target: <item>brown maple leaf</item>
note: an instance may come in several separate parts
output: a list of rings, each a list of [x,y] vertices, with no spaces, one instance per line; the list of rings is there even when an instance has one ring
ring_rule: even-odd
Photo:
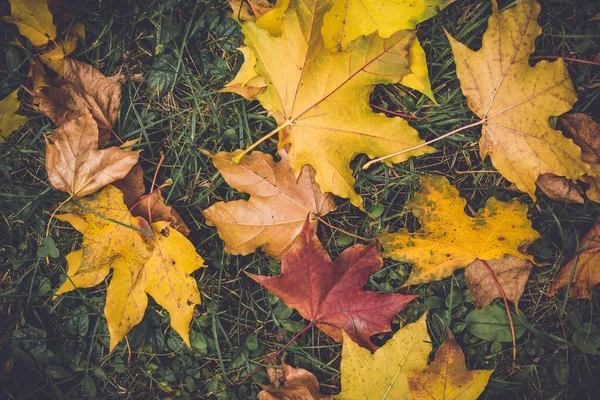
[[[532,267],[532,263],[527,260],[523,260],[513,256],[508,255],[502,258],[487,261],[506,296],[507,299],[512,301],[518,309],[518,303],[530,274]],[[501,292],[489,271],[482,261],[478,259],[469,264],[466,268],[465,273],[466,282],[477,308],[481,309],[486,307],[495,299],[502,296]]]
[[[315,180],[315,173],[311,166],[304,166],[297,180],[289,162],[284,148],[278,152],[281,160],[276,163],[270,155],[256,151],[242,159],[239,164],[232,163],[232,156],[239,154],[240,150],[233,153],[221,152],[211,156],[213,163],[230,186],[251,195],[250,199],[216,203],[202,212],[208,225],[217,227],[219,235],[225,242],[225,249],[229,254],[246,255],[261,247],[265,253],[280,260],[301,230],[308,213],[313,229],[318,224],[315,215],[326,215],[336,208],[332,194],[323,194]]]
[[[380,270],[383,264],[378,241],[372,241],[368,246],[355,245],[342,252],[336,261],[332,262],[307,220],[293,245],[283,257],[280,277],[270,277],[248,274],[253,279],[277,296],[288,306],[297,310],[300,314],[338,342],[342,340],[342,330],[346,332],[353,340],[362,346],[373,350],[377,347],[370,340],[370,336],[376,333],[391,331],[390,320],[417,296],[394,293],[382,294],[362,290],[369,276]]]
[[[121,100],[120,75],[118,74],[107,78],[99,71],[90,65],[70,59],[65,59],[62,78],[59,78],[60,87],[44,87],[34,92],[34,102],[38,103],[40,110],[52,120],[57,126],[65,122],[83,115],[86,111],[91,113],[98,125],[99,135],[98,143],[101,148],[108,143],[113,126],[117,119]]]
[[[124,195],[124,200],[132,215],[142,217],[146,220],[152,222],[162,221],[169,222],[171,226],[186,236],[190,234],[190,230],[185,223],[177,211],[171,206],[167,206],[160,190],[156,191],[152,194],[146,195],[146,190],[143,179],[143,170],[139,164],[136,164],[124,178],[113,183]]]
[[[268,370],[271,385],[262,385],[263,390],[258,395],[258,400],[323,400],[334,399],[330,396],[324,395],[320,392],[320,386],[316,377],[310,372],[301,368],[293,368],[282,361],[282,370],[276,370],[270,367]]]
[[[555,278],[548,295],[554,296],[557,290],[565,286],[567,286],[572,274],[572,279],[570,289],[570,296],[577,298],[583,298],[592,299],[592,291],[594,286],[600,283],[600,225],[596,223],[579,241],[578,255],[572,260],[561,268]]]
[[[47,137],[46,158],[46,167],[50,183],[57,189],[68,193],[77,198],[90,194],[107,185],[119,179],[123,178],[138,161],[140,151],[126,150],[116,147],[98,150],[98,130],[97,125],[91,113],[85,110],[82,115],[61,124],[52,135]],[[128,146],[132,144],[128,142],[123,145]]]

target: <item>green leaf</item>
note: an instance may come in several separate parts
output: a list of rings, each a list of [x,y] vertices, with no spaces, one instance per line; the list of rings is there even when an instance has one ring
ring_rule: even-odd
[[[512,339],[509,321],[505,308],[497,304],[493,304],[481,310],[475,310],[468,314],[465,320],[469,332],[476,337],[483,340],[491,342],[512,342]],[[512,315],[516,339],[520,338],[526,331],[526,327],[514,313]]]
[[[54,241],[51,237],[44,237],[37,252],[37,256],[41,258],[49,257],[54,258],[59,257],[60,253]]]
[[[164,54],[157,57],[157,58],[152,65],[148,79],[148,90],[153,96],[160,97],[172,90],[177,76],[177,59],[171,54]]]
[[[246,345],[249,350],[253,351],[257,349],[258,347],[258,342],[256,334],[250,334],[246,340]]]
[[[588,322],[581,325],[581,327],[574,332],[573,337],[573,343],[583,352],[587,354],[596,355],[600,355],[600,328]]]
[[[29,326],[25,326],[12,332],[11,343],[33,354],[41,353],[46,350],[46,332],[43,330]]]
[[[85,306],[79,306],[73,311],[69,317],[66,326],[66,331],[72,335],[83,336],[87,334],[89,326],[89,318],[87,310]]]
[[[553,368],[554,376],[557,382],[561,385],[566,385],[569,377],[570,369],[568,361],[565,358],[561,357],[555,361]]]

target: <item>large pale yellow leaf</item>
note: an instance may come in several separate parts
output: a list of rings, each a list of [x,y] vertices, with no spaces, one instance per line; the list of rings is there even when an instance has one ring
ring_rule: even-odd
[[[290,166],[284,148],[279,153],[281,161],[275,162],[271,156],[257,151],[247,156],[237,165],[232,162],[232,156],[239,154],[239,150],[233,153],[221,152],[211,157],[214,164],[228,184],[237,190],[250,194],[250,199],[216,203],[203,212],[208,225],[216,226],[220,236],[225,242],[225,250],[231,254],[246,255],[261,247],[265,253],[278,259],[285,254],[300,232],[308,216],[314,228],[317,224],[316,215],[325,215],[336,208],[332,196],[323,194],[314,180],[314,169],[305,165],[297,181]]]
[[[68,193],[76,197],[82,197],[126,176],[130,169],[137,163],[139,156],[139,151],[126,150],[114,147],[98,150],[98,126],[89,111],[85,110],[83,115],[65,122],[60,125],[53,134],[47,137],[46,156],[46,166],[49,182],[57,189]],[[124,143],[129,146],[132,143]]]
[[[460,347],[451,335],[438,349],[434,360],[425,371],[407,371],[410,390],[414,400],[476,400],[486,387],[493,370],[477,370],[469,371],[466,367],[464,355]]]
[[[405,400],[412,399],[408,386],[407,371],[423,371],[427,366],[427,361],[432,348],[426,324],[426,313],[417,321],[402,328],[382,347],[378,349],[373,353],[352,341],[344,332],[341,367],[341,380],[342,392],[334,398],[344,400],[377,400],[384,399]]]
[[[280,147],[290,144],[289,160],[297,177],[304,165],[309,164],[316,170],[316,180],[323,192],[330,192],[349,199],[355,206],[362,207],[362,199],[354,190],[354,179],[349,164],[356,155],[363,153],[372,158],[408,149],[423,142],[405,120],[373,113],[369,104],[369,96],[376,84],[396,84],[410,72],[408,66],[408,50],[414,38],[414,32],[402,31],[385,40],[375,35],[359,38],[350,45],[347,52],[331,54],[324,46],[319,32],[324,14],[331,4],[331,0],[292,0],[283,18],[281,36],[274,36],[251,21],[241,23],[246,45],[252,48],[257,58],[255,69],[267,82],[267,89],[256,97],[276,120],[279,126]],[[414,156],[434,152],[431,147],[423,147],[388,160],[397,163]]]
[[[332,51],[338,51],[345,50],[351,42],[360,36],[369,35],[377,31],[380,37],[387,38],[399,30],[414,30],[417,24],[434,16],[439,10],[444,8],[455,0],[334,0],[332,9],[326,13],[322,30],[323,39],[327,48]]]
[[[574,180],[591,171],[590,167],[582,161],[580,147],[549,125],[548,118],[567,112],[578,99],[563,60],[538,62],[533,68],[529,64],[529,56],[534,50],[535,39],[543,32],[537,22],[540,6],[535,0],[523,0],[500,14],[496,0],[493,0],[493,14],[490,18],[481,49],[473,51],[449,36],[455,58],[457,73],[463,92],[467,98],[469,108],[485,121],[480,142],[480,151],[483,158],[489,155],[493,164],[504,177],[535,199],[536,180],[540,174],[548,173]]]
[[[196,282],[189,274],[204,265],[202,258],[196,254],[194,246],[180,233],[170,228],[168,222],[157,222],[150,226],[141,217],[133,217],[124,205],[122,192],[112,186],[108,186],[101,191],[82,199],[77,206],[70,206],[71,213],[59,215],[58,219],[68,222],[84,234],[82,249],[74,251],[67,256],[68,265],[67,280],[57,291],[57,295],[79,288],[93,287],[105,279],[112,268],[113,272],[107,292],[105,310],[111,341],[110,345],[111,351],[131,329],[142,320],[147,304],[147,295],[151,296],[170,313],[172,327],[189,346],[188,332],[195,305],[201,302]]]
[[[49,10],[46,0],[9,0],[11,7],[11,15],[2,18],[7,22],[16,25],[22,35],[29,39],[34,46],[41,46],[56,38],[56,28],[53,23],[53,17]]]
[[[450,276],[454,270],[465,267],[476,259],[491,260],[509,255],[525,260],[533,261],[532,257],[522,254],[518,249],[522,245],[540,237],[539,233],[532,229],[531,223],[527,218],[527,207],[516,200],[503,202],[491,197],[483,208],[478,211],[475,217],[468,216],[464,210],[466,203],[465,199],[460,197],[459,192],[444,177],[422,177],[420,181],[420,189],[406,206],[418,219],[422,227],[414,233],[404,229],[394,233],[383,233],[379,237],[385,249],[384,256],[397,260],[411,262],[414,266],[411,275],[405,285],[409,285],[434,281]]]
[[[5,142],[7,137],[17,130],[32,118],[16,114],[20,106],[20,102],[18,98],[18,88],[6,97],[0,101],[0,143]]]

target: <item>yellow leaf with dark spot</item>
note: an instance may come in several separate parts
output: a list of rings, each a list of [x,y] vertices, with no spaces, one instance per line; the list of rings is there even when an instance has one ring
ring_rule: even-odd
[[[346,52],[333,54],[325,48],[319,32],[324,14],[332,1],[292,0],[283,18],[281,36],[274,36],[253,22],[241,22],[246,45],[252,48],[257,58],[255,69],[266,81],[267,89],[256,97],[276,120],[279,127],[279,148],[290,145],[289,160],[297,177],[305,165],[312,165],[316,172],[316,181],[324,192],[330,192],[349,199],[355,205],[362,208],[362,199],[354,190],[354,178],[349,164],[356,155],[363,153],[372,158],[404,150],[423,143],[418,134],[405,120],[374,113],[369,104],[369,96],[377,84],[398,84],[409,72],[408,51],[414,39],[414,32],[401,31],[386,39],[374,35],[359,38],[351,44]],[[435,150],[426,146],[387,160],[394,163],[402,162],[413,156],[430,153]]]
[[[481,50],[475,51],[471,50],[448,35],[454,55],[457,73],[463,92],[467,98],[469,108],[484,120],[480,149],[482,159],[489,155],[493,164],[504,177],[515,184],[518,189],[527,193],[535,200],[536,180],[542,174],[548,173],[574,180],[587,173],[591,174],[591,168],[582,159],[581,149],[570,139],[565,138],[562,133],[549,125],[549,118],[567,112],[578,99],[564,63],[562,59],[553,62],[541,61],[532,67],[529,63],[530,54],[534,51],[535,39],[543,32],[537,22],[541,6],[534,0],[523,0],[500,14],[496,0],[492,3],[493,13],[489,20],[487,29],[483,37]]]
[[[108,186],[101,191],[81,199],[77,205],[68,206],[70,213],[60,215],[56,218],[70,223],[84,235],[82,248],[67,255],[68,267],[68,280],[56,291],[57,295],[79,288],[93,287],[103,281],[112,268],[113,272],[107,292],[105,310],[110,336],[110,350],[114,348],[136,324],[142,320],[147,304],[147,295],[152,296],[156,302],[169,312],[173,328],[189,346],[189,325],[192,319],[195,305],[201,302],[196,282],[189,274],[205,265],[203,259],[196,253],[195,248],[180,232],[170,228],[168,222],[155,222],[150,227],[144,219],[132,216],[123,202],[123,194],[113,186]]]
[[[334,398],[342,400],[378,400],[382,399],[407,400],[412,398],[408,386],[407,371],[420,371],[426,369],[429,355],[432,349],[431,341],[427,331],[426,320],[427,314],[424,314],[419,320],[402,328],[382,347],[378,349],[372,354],[370,350],[363,348],[351,340],[349,336],[344,333],[341,363],[341,380],[342,392]]]
[[[439,10],[444,8],[455,0],[333,0],[333,5],[330,11],[326,14],[322,31],[323,39],[327,48],[332,51],[345,50],[352,41],[363,35],[369,35],[377,31],[379,36],[387,38],[399,30],[406,30],[415,29],[416,25],[434,16]]]
[[[397,260],[411,262],[414,266],[411,276],[405,285],[410,285],[434,281],[450,276],[454,270],[465,267],[476,259],[489,260],[511,255],[520,259],[533,261],[532,257],[523,254],[518,250],[521,245],[539,238],[539,233],[532,229],[531,223],[527,218],[527,207],[516,200],[503,202],[491,197],[483,208],[478,211],[475,217],[468,216],[465,212],[466,200],[460,197],[458,190],[451,185],[445,177],[421,177],[421,186],[414,198],[405,205],[419,220],[421,228],[413,234],[404,228],[396,233],[384,233],[378,236],[385,249],[384,256]]]
[[[7,137],[17,130],[32,118],[16,114],[20,106],[20,102],[18,98],[18,89],[16,89],[4,99],[0,100],[0,143],[3,143]]]
[[[53,23],[53,17],[49,10],[46,0],[9,0],[11,7],[11,15],[2,18],[7,22],[16,25],[22,35],[29,39],[34,46],[41,46],[56,38],[56,28]]]

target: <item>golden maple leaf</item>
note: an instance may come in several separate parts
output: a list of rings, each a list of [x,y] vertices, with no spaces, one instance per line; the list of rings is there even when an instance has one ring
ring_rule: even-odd
[[[285,150],[281,149],[279,153],[281,160],[276,163],[270,155],[256,151],[247,156],[237,165],[231,161],[232,156],[239,154],[239,150],[233,153],[221,152],[211,156],[213,163],[230,186],[251,196],[249,200],[239,200],[227,202],[218,202],[202,212],[208,225],[217,227],[219,235],[226,242],[225,250],[231,254],[246,255],[261,247],[266,254],[279,259],[286,253],[302,229],[308,216],[314,228],[318,224],[315,215],[325,215],[336,208],[331,194],[323,194],[314,180],[314,169],[305,165],[297,181],[291,168]]]
[[[396,233],[384,233],[378,236],[385,249],[384,256],[397,260],[411,262],[414,266],[410,277],[405,285],[429,282],[450,276],[455,270],[466,266],[477,259],[491,260],[509,255],[525,260],[533,261],[532,257],[519,252],[519,247],[540,237],[539,233],[532,229],[531,223],[527,218],[527,207],[516,200],[503,202],[491,197],[475,217],[468,216],[464,211],[466,200],[460,197],[458,190],[451,185],[445,177],[421,177],[421,186],[414,198],[405,205],[418,219],[422,228],[413,233],[403,228]]]
[[[399,30],[410,30],[415,29],[416,25],[436,15],[438,11],[455,1],[453,0],[333,0],[333,5],[324,18],[324,23],[321,31],[326,47],[332,51],[341,51],[346,49],[351,42],[360,36],[367,35],[377,31],[380,37],[387,38]]]
[[[110,350],[114,348],[136,324],[142,320],[147,304],[147,295],[152,296],[155,301],[169,312],[173,329],[180,335],[186,344],[190,345],[188,332],[195,305],[201,301],[196,282],[189,274],[205,265],[201,257],[196,254],[195,247],[181,234],[174,229],[170,229],[168,222],[157,222],[150,225],[140,217],[133,217],[125,206],[122,193],[114,186],[108,186],[93,195],[85,197],[69,209],[70,213],[59,215],[57,219],[68,222],[84,236],[81,250],[76,250],[67,255],[68,267],[67,280],[56,292],[56,296],[75,289],[93,287],[103,281],[112,268],[113,274],[108,287],[105,310],[110,336]]]
[[[591,171],[589,166],[581,160],[581,148],[549,125],[548,118],[567,112],[578,99],[563,60],[553,62],[541,61],[531,68],[528,57],[534,50],[534,40],[542,33],[537,21],[541,6],[534,0],[523,0],[501,14],[498,10],[497,0],[492,0],[493,12],[484,35],[481,49],[475,52],[471,50],[448,35],[455,58],[457,74],[464,94],[467,98],[469,108],[481,118],[484,123],[480,145],[481,157],[490,156],[493,164],[504,177],[535,199],[536,180],[540,174],[549,173],[573,180]]]
[[[6,97],[0,101],[0,143],[5,142],[6,138],[30,120],[32,118],[25,116],[16,114],[20,107],[20,102],[18,98],[18,93],[19,89],[17,88]]]
[[[330,192],[349,199],[355,205],[362,208],[362,199],[353,189],[354,181],[349,164],[356,155],[364,153],[372,158],[408,149],[423,142],[405,120],[374,113],[369,106],[369,96],[375,85],[397,83],[410,72],[408,68],[408,50],[414,39],[414,32],[401,31],[386,39],[373,35],[357,39],[342,53],[331,53],[324,47],[319,31],[330,1],[292,0],[283,18],[281,36],[275,36],[252,22],[242,22],[242,28],[246,45],[252,48],[257,58],[256,71],[267,81],[267,89],[256,97],[277,121],[278,128],[262,140],[278,132],[280,139],[279,146],[291,145],[288,159],[297,177],[303,166],[309,164],[316,170],[316,180],[323,192]],[[413,156],[430,153],[435,149],[425,147],[391,158],[389,162],[402,162]]]
[[[16,25],[20,33],[28,39],[35,46],[41,46],[56,38],[56,28],[53,22],[53,17],[49,10],[46,0],[9,0],[11,7],[11,15],[2,18],[7,22]]]
[[[429,365],[426,371],[408,371],[407,374],[411,395],[416,400],[476,400],[486,387],[493,370],[467,370],[464,355],[451,333],[449,338],[440,346],[436,353],[434,361]]]
[[[92,193],[109,184],[126,176],[130,169],[137,163],[140,151],[125,150],[117,147],[111,147],[103,150],[98,149],[98,126],[89,111],[85,110],[81,116],[62,123],[46,140],[46,166],[49,182],[57,189],[68,193],[77,198]],[[125,142],[122,147],[129,147],[133,142]]]
[[[348,335],[344,333],[341,363],[341,380],[342,392],[335,398],[342,400],[353,400],[357,399],[372,400],[378,400],[386,398],[396,400],[411,399],[408,385],[407,372],[412,370],[421,371],[426,369],[429,355],[432,349],[431,340],[427,331],[426,321],[427,312],[418,321],[407,325],[396,332],[392,338],[372,354],[371,351],[356,344]]]

